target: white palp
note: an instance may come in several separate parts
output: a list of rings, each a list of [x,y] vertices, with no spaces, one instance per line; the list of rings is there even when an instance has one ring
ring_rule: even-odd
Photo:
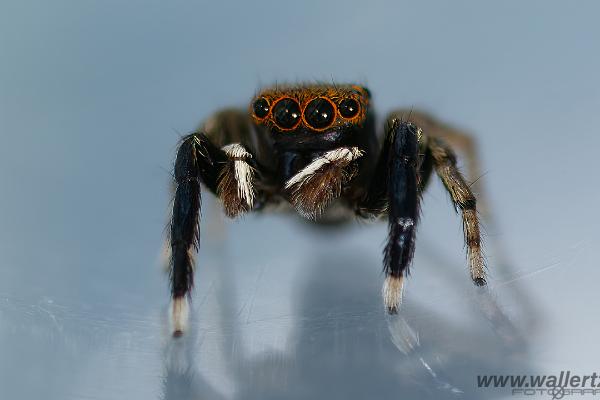
[[[286,182],[285,187],[287,189],[298,183],[302,184],[307,179],[314,174],[320,169],[326,165],[331,163],[338,164],[342,164],[339,166],[346,166],[346,165],[362,156],[365,153],[357,147],[344,147],[329,151],[321,156],[316,158],[310,163]]]
[[[240,198],[244,200],[250,209],[253,207],[255,196],[253,184],[254,170],[244,159],[253,157],[242,145],[236,143],[223,146],[222,150],[230,157],[234,159],[234,163],[235,179],[237,183],[238,194]]]

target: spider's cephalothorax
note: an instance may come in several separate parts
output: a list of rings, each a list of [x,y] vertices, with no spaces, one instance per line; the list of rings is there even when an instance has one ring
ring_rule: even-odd
[[[383,291],[384,303],[389,313],[395,313],[400,305],[403,281],[413,256],[420,197],[432,171],[436,170],[457,208],[461,210],[471,278],[478,285],[485,285],[485,266],[480,247],[480,236],[475,197],[456,166],[456,158],[448,143],[463,146],[468,153],[472,151],[470,138],[420,112],[400,110],[390,113],[379,141],[370,104],[370,93],[365,87],[355,85],[311,84],[270,87],[259,92],[252,101],[247,111],[231,109],[218,112],[206,121],[199,131],[183,138],[177,154],[174,174],[176,186],[170,235],[174,334],[182,334],[187,304],[185,298],[193,285],[193,251],[199,247],[200,187],[201,183],[221,200],[225,214],[232,218],[245,212],[265,209],[271,205],[290,204],[301,216],[320,222],[338,222],[352,215],[367,218],[388,217],[389,235],[384,251],[384,269],[386,276]]]

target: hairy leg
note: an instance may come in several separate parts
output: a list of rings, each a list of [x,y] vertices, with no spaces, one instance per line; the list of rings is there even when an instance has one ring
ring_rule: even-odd
[[[467,180],[472,182],[478,179],[481,175],[480,164],[477,153],[477,145],[473,136],[460,129],[440,121],[429,114],[420,110],[400,109],[392,113],[395,117],[405,120],[414,124],[421,128],[426,135],[431,138],[435,137],[444,140],[448,145],[457,150],[464,155],[466,162]]]
[[[398,109],[391,114],[395,116],[413,123],[420,127],[427,136],[433,138],[440,138],[449,146],[457,151],[465,159],[466,180],[469,184],[472,190],[477,193],[478,203],[478,211],[489,226],[495,224],[490,204],[486,195],[485,187],[480,179],[483,175],[481,168],[481,163],[478,154],[478,147],[475,138],[465,130],[447,124],[420,110]]]
[[[388,241],[384,251],[384,269],[386,276],[383,291],[384,303],[389,313],[396,313],[401,302],[403,277],[408,274],[410,264],[414,255],[416,230],[419,214],[418,166],[419,162],[418,143],[419,130],[414,125],[394,119],[390,123],[386,141],[391,139],[386,180],[388,184],[388,224],[389,228]]]
[[[183,138],[178,150],[174,168],[175,192],[170,230],[170,245],[171,249],[170,266],[171,290],[173,302],[172,307],[174,336],[182,334],[186,322],[187,306],[185,298],[193,286],[194,274],[194,258],[193,251],[199,249],[201,192],[200,186],[201,180],[211,191],[216,191],[218,178],[222,166],[226,159],[222,151],[217,148],[202,134],[192,134]]]
[[[382,291],[384,303],[389,313],[396,313],[401,302],[403,278],[407,273],[414,254],[416,231],[419,214],[419,204],[421,188],[424,183],[420,177],[419,168],[427,165],[421,162],[419,141],[421,136],[421,130],[414,125],[393,117],[388,120],[386,134],[370,186],[363,200],[359,206],[359,214],[369,216],[379,215],[387,211],[389,232],[388,239],[384,252],[384,270],[386,277]],[[425,168],[425,178],[429,175],[430,169]]]
[[[249,165],[252,155],[240,144],[231,144],[219,150],[203,133],[194,133],[183,138],[179,146],[174,168],[175,192],[170,230],[170,245],[171,251],[170,264],[171,291],[173,300],[172,309],[173,329],[176,336],[182,334],[186,323],[187,305],[185,298],[189,294],[194,282],[194,251],[199,250],[200,238],[201,182],[214,193],[220,196],[227,214],[233,216],[252,209],[254,197],[253,180],[254,169]]]
[[[476,285],[481,286],[486,284],[485,260],[482,254],[480,229],[476,206],[476,199],[465,180],[458,169],[456,163],[456,157],[453,151],[442,139],[433,137],[428,139],[428,145],[432,155],[434,167],[451,197],[456,209],[461,211],[462,215],[464,235],[467,248],[467,254],[471,278]]]
[[[494,224],[481,187],[477,202],[472,190],[472,186],[481,176],[480,163],[477,155],[476,144],[472,136],[459,129],[457,129],[434,118],[425,112],[412,110],[398,110],[392,113],[417,124],[425,133],[428,139],[421,142],[427,145],[426,151],[430,154],[434,167],[450,194],[457,209],[461,210],[470,271],[473,281],[479,285],[485,285],[485,261],[481,251],[481,239],[478,212],[482,213],[489,223]],[[466,157],[467,182],[458,169],[456,158],[453,148],[457,149]]]

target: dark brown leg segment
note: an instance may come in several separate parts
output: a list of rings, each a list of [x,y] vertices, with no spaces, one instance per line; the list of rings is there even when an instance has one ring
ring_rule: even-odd
[[[464,235],[467,248],[467,254],[471,278],[476,285],[481,286],[486,284],[485,260],[482,254],[481,245],[481,238],[479,221],[476,208],[476,199],[456,165],[456,158],[454,153],[450,147],[440,139],[435,137],[428,139],[429,147],[432,156],[434,167],[451,197],[456,209],[461,211],[462,215]]]

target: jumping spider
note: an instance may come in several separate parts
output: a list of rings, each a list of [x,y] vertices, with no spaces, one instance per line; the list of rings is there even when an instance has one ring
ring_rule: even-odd
[[[385,306],[389,313],[397,312],[401,299],[403,280],[413,257],[420,198],[433,170],[438,174],[450,195],[456,208],[461,211],[471,278],[476,285],[486,285],[484,260],[480,246],[480,233],[475,197],[457,167],[455,153],[447,143],[469,144],[469,137],[421,113],[399,109],[388,116],[381,143],[378,139],[370,93],[365,87],[356,85],[308,84],[270,87],[261,91],[252,101],[248,111],[233,109],[222,110],[210,117],[197,132],[184,137],[179,146],[174,167],[175,191],[170,229],[172,312],[173,331],[176,336],[182,334],[186,318],[187,306],[185,299],[193,285],[194,271],[194,250],[199,249],[200,229],[201,183],[221,200],[225,214],[232,218],[249,211],[259,211],[274,205],[291,204],[301,216],[320,222],[336,222],[353,215],[366,218],[388,217],[389,233],[383,261],[386,277],[382,292]]]

